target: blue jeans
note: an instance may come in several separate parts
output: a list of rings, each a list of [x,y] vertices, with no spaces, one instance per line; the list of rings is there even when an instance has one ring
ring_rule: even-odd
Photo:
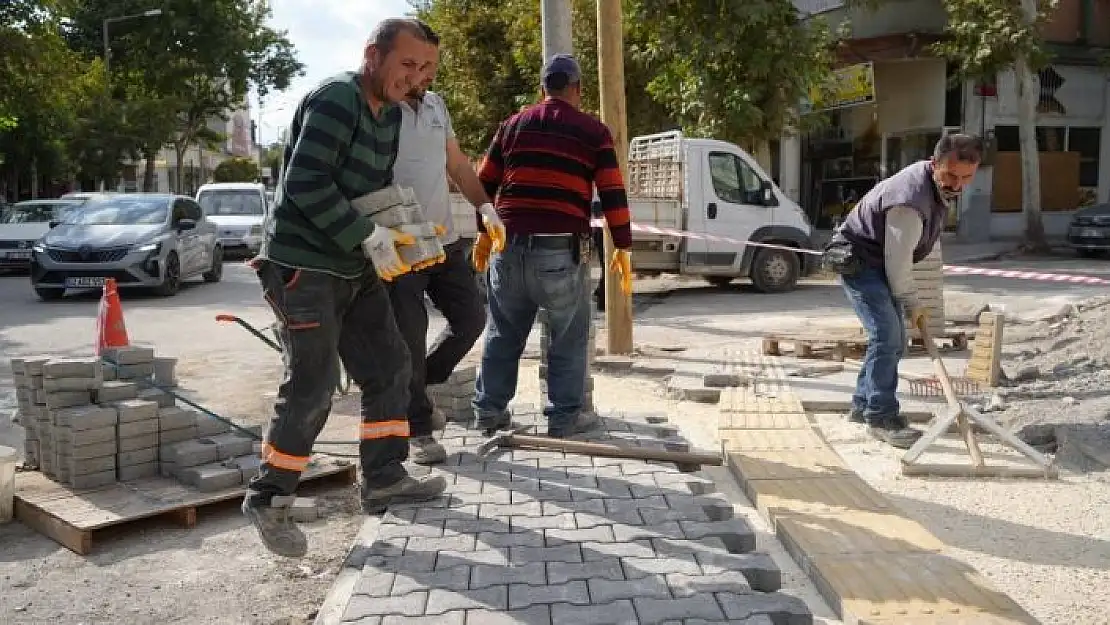
[[[550,338],[547,380],[549,401],[544,410],[550,432],[568,433],[575,423],[584,399],[588,343],[591,318],[589,302],[589,266],[576,261],[570,245],[578,245],[573,238],[512,236],[503,252],[491,257],[488,276],[488,311],[484,349],[473,404],[479,427],[486,428],[504,425],[508,420],[507,406],[513,397],[517,386],[519,360],[540,307],[548,311],[550,322]]]
[[[868,424],[898,418],[900,406],[897,396],[899,362],[903,355],[907,339],[903,307],[894,298],[882,268],[868,267],[855,276],[841,276],[843,287],[868,336],[868,345],[858,377],[856,389],[852,399],[853,410],[862,412]]]

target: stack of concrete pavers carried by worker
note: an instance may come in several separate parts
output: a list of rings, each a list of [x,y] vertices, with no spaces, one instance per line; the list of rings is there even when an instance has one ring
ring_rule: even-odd
[[[157,476],[172,477],[206,492],[243,484],[258,470],[259,444],[250,435],[259,431],[231,432],[231,425],[209,416],[178,407],[168,389],[174,387],[176,359],[156,357],[152,348],[132,346],[110,350],[99,358],[18,358],[11,361],[18,402],[18,422],[26,429],[25,466],[38,469],[47,477],[77,489],[97,488],[114,483]]]
[[[398,230],[414,236],[416,240],[414,244],[400,246],[397,250],[403,263],[412,268],[416,269],[445,260],[446,255],[434,223],[428,221],[420,204],[411,188],[394,185],[356,198],[350,203],[354,208],[371,219],[375,225]]]

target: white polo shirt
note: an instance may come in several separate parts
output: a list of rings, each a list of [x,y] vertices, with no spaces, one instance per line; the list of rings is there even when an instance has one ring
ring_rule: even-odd
[[[455,137],[450,116],[442,98],[429,90],[420,103],[414,108],[406,101],[400,104],[403,118],[399,141],[398,155],[394,168],[394,183],[404,187],[411,187],[422,206],[428,219],[446,227],[447,231],[441,239],[444,244],[454,243],[458,238],[453,222],[447,174],[447,140]]]

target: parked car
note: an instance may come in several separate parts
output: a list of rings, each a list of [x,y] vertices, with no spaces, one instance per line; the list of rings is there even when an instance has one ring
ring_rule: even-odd
[[[221,280],[223,255],[215,225],[205,218],[200,207],[192,198],[170,194],[136,193],[93,198],[76,210],[69,211],[62,220],[34,246],[31,262],[31,282],[36,293],[44,300],[60,299],[68,289],[101,287],[107,278],[114,278],[121,289],[141,287],[151,288],[165,297],[176,294],[185,280],[203,276],[205,283]]]
[[[1067,236],[1067,242],[1083,257],[1093,257],[1103,255],[1110,251],[1110,202],[1081,209],[1075,212],[1069,225]]]
[[[60,221],[68,210],[81,204],[81,200],[29,200],[7,207],[0,219],[0,269],[27,269],[30,263],[33,245],[51,229],[50,223]]]
[[[252,255],[258,252],[262,242],[263,225],[267,212],[267,202],[265,186],[259,183],[210,183],[201,186],[197,193],[196,198],[207,218],[218,227],[220,243],[227,252]]]

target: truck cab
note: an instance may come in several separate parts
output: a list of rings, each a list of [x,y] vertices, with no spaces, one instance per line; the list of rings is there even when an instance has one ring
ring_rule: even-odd
[[[702,276],[710,282],[723,286],[738,278],[749,277],[758,291],[770,293],[793,290],[799,278],[813,272],[815,256],[794,249],[812,250],[812,227],[802,209],[782,192],[750,154],[731,143],[710,139],[689,139],[676,131],[638,137],[632,140],[629,155],[629,199],[634,224],[640,225],[633,232],[633,270],[645,274],[673,273]],[[763,247],[745,243],[761,243],[791,248]],[[684,237],[668,233],[682,230]]]

